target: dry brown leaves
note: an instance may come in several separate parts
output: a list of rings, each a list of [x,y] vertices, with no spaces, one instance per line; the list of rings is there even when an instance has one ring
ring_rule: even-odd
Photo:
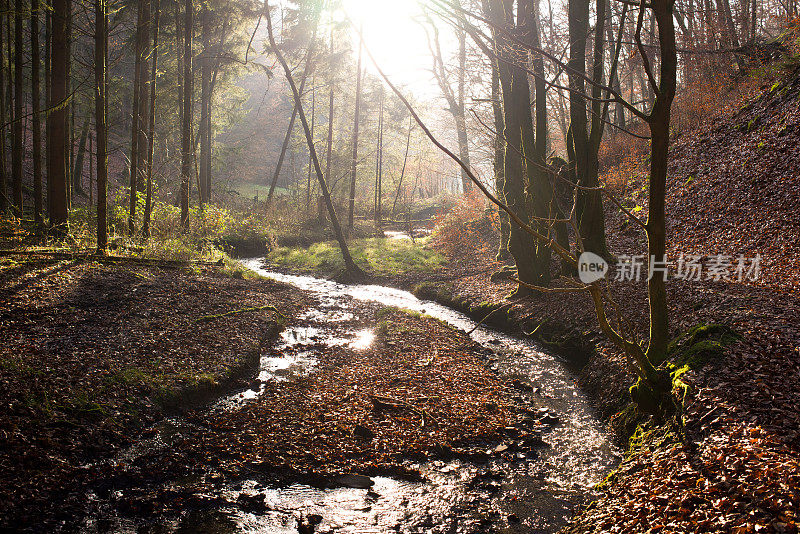
[[[232,315],[207,323],[194,322],[199,316],[273,303],[288,316],[304,299],[293,289],[267,281],[253,282],[220,277],[210,269],[197,275],[178,270],[139,267],[110,267],[97,264],[34,258],[29,261],[3,260],[0,277],[0,434],[0,514],[4,521],[19,525],[43,516],[45,509],[55,502],[64,509],[79,505],[72,501],[85,476],[79,466],[110,454],[136,437],[137,433],[161,414],[151,398],[203,380],[219,380],[248,353],[261,345],[273,314],[266,312]]]

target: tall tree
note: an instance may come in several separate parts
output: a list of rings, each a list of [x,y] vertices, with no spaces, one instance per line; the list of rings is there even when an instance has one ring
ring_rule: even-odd
[[[377,138],[376,161],[375,179],[374,200],[374,219],[376,232],[380,230],[381,224],[382,177],[383,163],[383,144],[384,122],[384,92],[382,86],[380,92],[379,117]]]
[[[51,60],[49,113],[47,117],[47,123],[49,127],[48,168],[48,200],[51,226],[57,236],[64,236],[68,231],[67,195],[68,169],[67,165],[69,132],[68,127],[69,70],[68,65],[71,59],[68,50],[68,44],[70,0],[52,0]]]
[[[653,0],[651,4],[658,31],[658,40],[660,47],[660,75],[657,83],[648,63],[644,64],[655,95],[655,101],[647,120],[651,135],[651,148],[648,211],[646,230],[648,242],[648,256],[652,263],[651,268],[666,265],[666,220],[665,209],[667,169],[669,146],[669,133],[672,103],[675,95],[677,79],[677,56],[673,12],[674,0]],[[669,339],[669,326],[665,277],[657,273],[648,279],[648,297],[650,312],[650,331],[647,355],[650,360],[658,364],[666,358]]]
[[[356,189],[356,184],[358,157],[358,142],[361,100],[362,68],[362,59],[363,45],[359,39],[359,48],[356,75],[356,87],[354,117],[353,128],[353,139],[350,180],[350,187],[348,211],[348,231],[352,231],[354,224],[354,212]],[[358,35],[361,35],[361,30]]]
[[[6,104],[7,106],[5,79],[6,65],[5,45],[6,41],[4,37],[4,21],[7,15],[7,1],[3,0],[0,4],[0,215],[4,215],[8,208],[7,189],[6,146]]]
[[[607,248],[605,234],[605,225],[601,193],[598,189],[599,181],[598,175],[597,152],[591,143],[589,125],[587,117],[586,68],[586,59],[587,37],[589,33],[589,0],[569,0],[569,15],[568,20],[570,44],[567,68],[570,93],[570,120],[571,142],[574,157],[570,163],[574,168],[578,185],[582,186],[577,195],[576,214],[584,248],[605,257],[610,255]],[[604,31],[606,0],[597,0],[597,18],[593,51],[592,90],[593,102],[597,102],[600,97],[599,90],[602,84]],[[597,117],[593,115],[593,127],[600,127],[596,121]]]
[[[335,76],[333,65],[334,49],[334,31],[332,26],[330,35],[329,62],[329,97],[328,118],[326,158],[325,178],[328,184],[333,184],[332,173],[333,132],[335,124],[334,119],[334,110]]]
[[[155,126],[157,74],[159,37],[160,15],[160,0],[154,0],[154,4],[152,58],[150,80],[150,100],[148,134],[147,132],[148,144],[146,159],[146,193],[142,232],[144,237],[150,237],[150,221],[152,206],[153,155],[154,151],[155,133]]]
[[[343,259],[347,274],[352,277],[360,277],[364,275],[363,271],[355,264],[350,253],[344,234],[339,223],[326,181],[321,168],[307,119],[301,103],[301,96],[295,83],[291,70],[275,40],[269,5],[269,0],[265,0],[268,35],[270,46],[282,68],[292,91],[304,131],[308,147],[311,154],[312,161],[322,194]]]
[[[410,117],[403,162],[395,196],[392,207],[392,219],[394,220],[396,213],[397,204],[403,184],[409,152],[411,136],[413,128],[413,117]]]
[[[193,11],[193,0],[185,0],[184,11],[183,38],[184,36],[183,65],[182,125],[181,132],[181,144],[182,148],[181,159],[181,221],[184,228],[189,229],[189,185],[192,174],[192,106],[193,84],[192,57]]]
[[[306,200],[306,212],[310,209],[312,185],[312,176],[313,164],[311,151],[309,149],[308,160],[307,189]],[[311,115],[311,119],[310,136],[312,140],[311,143],[314,143],[316,109],[315,100],[315,88],[312,81],[311,98],[312,96]]]
[[[267,202],[271,202],[283,164],[294,127],[298,109],[296,104],[291,114],[287,129],[281,148],[276,166],[270,185],[268,193]],[[308,75],[312,67],[312,58],[310,55],[310,48],[306,55],[306,59],[303,72],[301,77],[299,90],[302,96],[305,86]],[[311,40],[316,40],[316,28],[312,34]]]
[[[81,133],[78,144],[78,149],[74,159],[71,176],[73,177],[74,191],[84,195],[81,182],[83,173],[84,159],[90,126],[91,115],[87,115],[83,125],[81,129]]]
[[[23,127],[23,102],[24,98],[23,89],[23,19],[24,5],[20,2],[16,2],[14,13],[14,112],[12,162],[13,196],[14,213],[21,218],[23,214],[23,198],[22,194],[24,150]]]
[[[501,201],[506,202],[503,194],[504,186],[504,141],[502,135],[504,128],[503,110],[500,91],[500,83],[497,62],[490,58],[492,79],[491,84],[491,103],[495,127],[492,165],[495,178],[495,193]],[[510,228],[509,216],[501,209],[497,209],[500,221],[500,242],[496,257],[496,261],[505,261],[511,256],[508,247]]]
[[[433,73],[436,80],[448,105],[448,110],[455,122],[459,153],[459,158],[469,167],[470,159],[466,121],[465,95],[466,91],[466,32],[464,27],[465,21],[458,10],[456,18],[455,35],[458,45],[457,65],[454,73],[445,66],[445,62],[441,47],[438,28],[431,18],[427,18],[431,31],[428,37],[428,42],[433,61]],[[461,170],[462,188],[465,194],[472,190],[472,183],[464,170]],[[455,83],[457,88],[453,89],[451,79],[454,75],[456,79]],[[460,9],[460,0],[454,0],[455,7]]]
[[[34,190],[34,219],[37,224],[43,224],[42,205],[42,178],[41,155],[40,78],[39,21],[39,0],[31,0],[30,25],[31,51],[31,80],[32,106],[32,147]]]
[[[495,62],[500,83],[503,117],[505,149],[503,160],[503,195],[510,210],[526,225],[530,225],[531,220],[529,211],[527,191],[532,169],[525,157],[534,158],[535,135],[531,114],[530,90],[527,71],[519,62],[519,58],[525,58],[526,54],[519,43],[508,36],[517,31],[517,23],[514,18],[514,0],[483,0],[483,8],[488,20],[492,23],[493,46],[492,55]],[[508,249],[515,261],[519,283],[513,294],[522,296],[530,293],[528,286],[546,284],[549,279],[549,264],[540,263],[537,258],[542,257],[533,238],[519,225],[510,225]],[[525,21],[526,13],[522,10],[517,10],[518,21]]]
[[[129,166],[130,170],[129,183],[130,193],[128,227],[129,234],[133,235],[135,231],[135,225],[137,198],[137,192],[141,189],[140,185],[141,181],[140,175],[146,141],[144,131],[144,122],[147,98],[145,87],[147,64],[147,51],[149,40],[149,27],[150,5],[149,0],[137,0],[137,21],[136,26],[134,79],[131,114],[131,146]]]
[[[108,169],[107,146],[106,102],[107,96],[107,52],[108,24],[106,12],[106,0],[95,0],[94,68],[95,72],[95,133],[97,140],[96,154],[97,180],[97,247],[98,253],[104,253],[107,248],[107,173]]]
[[[203,3],[201,15],[201,37],[203,49],[199,58],[201,78],[201,97],[199,134],[200,148],[199,180],[200,190],[200,198],[205,202],[209,202],[210,192],[210,164],[211,138],[210,134],[211,126],[210,108],[212,67],[211,58],[212,53],[211,46],[211,18],[208,1]]]

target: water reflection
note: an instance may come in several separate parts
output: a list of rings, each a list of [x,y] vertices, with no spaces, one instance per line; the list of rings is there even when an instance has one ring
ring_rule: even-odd
[[[498,506],[505,509],[511,508],[530,518],[528,525],[548,531],[566,521],[576,501],[601,480],[618,460],[619,452],[611,443],[608,436],[593,415],[589,401],[574,383],[573,377],[558,358],[542,350],[531,341],[517,338],[482,326],[463,314],[433,302],[419,300],[409,292],[376,285],[346,285],[311,277],[271,272],[263,268],[260,260],[249,260],[244,263],[260,274],[333,299],[346,297],[414,310],[438,318],[466,332],[477,342],[495,352],[497,368],[503,375],[522,379],[531,390],[526,394],[532,402],[557,414],[560,421],[546,437],[550,447],[542,451],[537,461],[520,464],[498,498]]]

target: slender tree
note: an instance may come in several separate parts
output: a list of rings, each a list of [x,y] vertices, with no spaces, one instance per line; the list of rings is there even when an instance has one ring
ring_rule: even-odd
[[[183,110],[181,135],[182,143],[181,170],[181,224],[187,230],[189,226],[189,186],[192,173],[192,101],[193,89],[192,56],[193,10],[193,0],[185,0],[183,32],[184,39],[183,62],[183,89],[182,102]]]
[[[39,0],[31,0],[30,25],[31,51],[31,82],[32,104],[32,147],[34,190],[34,221],[39,225],[43,224],[42,203],[42,178],[41,155],[40,78],[39,21]]]
[[[284,139],[281,148],[275,170],[271,181],[267,199],[268,204],[272,200],[277,183],[282,167],[294,127],[297,114],[297,105],[295,105],[292,112]],[[303,95],[307,77],[311,69],[312,64],[312,60],[311,56],[307,54],[304,68],[300,82],[299,92]],[[312,40],[316,39],[315,32],[312,36]]]
[[[362,69],[362,57],[363,45],[359,39],[359,49],[356,74],[356,87],[354,117],[353,128],[353,139],[350,180],[350,189],[348,211],[348,231],[352,231],[354,224],[354,212],[356,189],[356,184],[358,157],[358,141],[361,99]]]
[[[134,235],[136,213],[137,193],[140,189],[140,176],[142,157],[146,144],[144,137],[144,119],[147,100],[144,81],[146,76],[147,60],[147,51],[149,40],[149,20],[150,4],[149,0],[137,0],[137,18],[135,44],[134,80],[131,113],[131,139],[129,189],[130,187],[128,230],[130,235]]]
[[[383,142],[384,120],[384,92],[382,86],[380,90],[379,116],[377,140],[375,180],[374,197],[374,213],[375,229],[377,233],[380,229],[381,223],[382,178],[383,160]]]
[[[95,72],[95,134],[97,139],[96,156],[97,178],[97,253],[105,253],[107,246],[107,174],[108,170],[106,106],[107,94],[107,54],[108,24],[106,10],[106,0],[95,0],[94,68]]]
[[[431,31],[428,35],[428,42],[433,62],[433,67],[432,71],[437,82],[448,105],[448,110],[455,122],[459,153],[459,158],[469,166],[470,159],[466,121],[466,108],[465,104],[467,67],[466,62],[466,32],[464,26],[464,20],[460,12],[461,0],[453,0],[453,4],[457,9],[455,19],[455,35],[458,45],[457,66],[454,72],[456,89],[453,89],[451,79],[453,75],[445,66],[445,62],[441,48],[438,28],[431,18],[427,18]],[[468,176],[462,169],[461,175],[463,192],[467,193],[472,190],[472,183]]]
[[[308,162],[307,187],[306,204],[306,212],[310,209],[312,182],[312,176],[313,164],[311,152],[309,149]],[[315,118],[316,114],[315,97],[315,88],[312,81],[311,97],[312,95],[311,116],[311,122],[310,135],[313,143],[315,128]]]
[[[0,4],[0,216],[5,214],[8,208],[9,204],[7,197],[7,184],[8,180],[6,164],[6,104],[7,106],[5,79],[6,65],[5,45],[6,41],[4,34],[4,21],[7,16],[7,2],[4,0]]]
[[[89,136],[89,156],[90,154],[89,163],[89,173],[88,196],[89,206],[94,206],[94,160],[95,156],[93,142],[94,136],[90,131]]]
[[[44,65],[45,105],[49,106],[51,99],[51,69],[52,25],[52,21],[51,10],[47,9],[45,12],[45,42]],[[52,160],[50,155],[52,146],[51,137],[50,123],[45,116],[45,186],[48,194],[47,207],[47,214],[50,218],[50,205],[49,196],[51,189],[50,183],[52,174],[50,166]]]
[[[199,134],[200,149],[199,180],[201,202],[208,202],[210,194],[210,159],[211,141],[210,134],[211,124],[210,109],[212,68],[211,57],[212,53],[210,36],[211,32],[211,17],[208,2],[203,2],[202,11],[200,17],[201,21],[201,39],[203,48],[202,53],[198,59],[201,76],[201,98]]]
[[[399,198],[405,174],[410,146],[411,135],[413,128],[413,118],[410,118],[404,155],[403,162],[396,192],[392,207],[392,219],[394,220],[396,213],[397,202]]]
[[[90,122],[91,116],[87,116],[81,129],[81,133],[78,144],[78,149],[75,156],[71,176],[73,177],[74,191],[83,194],[83,191],[81,182],[83,173],[84,159],[87,143],[90,126]]]
[[[144,237],[150,237],[150,221],[152,206],[153,152],[154,154],[155,128],[157,67],[159,36],[160,14],[160,0],[154,0],[153,34],[152,57],[150,80],[150,100],[148,134],[147,132],[148,144],[146,159],[146,194],[142,232]]]
[[[492,75],[491,90],[491,102],[495,128],[493,152],[493,168],[495,179],[495,192],[501,201],[505,201],[503,194],[504,186],[504,141],[502,135],[504,128],[503,109],[500,92],[500,85],[497,62],[491,59],[491,71]],[[496,257],[496,261],[504,261],[510,258],[508,243],[510,231],[510,225],[508,216],[503,210],[498,208],[498,213],[500,221],[500,242]]]
[[[332,27],[330,36],[329,63],[329,96],[328,119],[326,157],[325,178],[328,184],[333,184],[332,173],[333,132],[335,124],[334,119],[334,105],[335,81],[333,64],[334,50],[334,32]]]
[[[23,198],[22,191],[24,150],[23,127],[23,60],[23,15],[24,7],[20,1],[15,4],[14,17],[14,122],[12,129],[13,138],[12,159],[13,201],[15,214],[20,218],[23,214]]]
[[[49,113],[47,117],[47,123],[49,127],[48,168],[48,200],[51,226],[57,236],[65,236],[68,231],[68,197],[67,193],[68,175],[67,159],[68,155],[68,103],[69,73],[68,64],[70,60],[68,51],[69,15],[69,0],[52,0],[51,60]]]
[[[267,25],[270,47],[282,67],[293,94],[295,102],[298,106],[298,111],[304,131],[308,147],[311,154],[312,161],[322,194],[343,259],[347,274],[352,277],[359,277],[364,275],[363,271],[354,263],[335,211],[331,198],[317,155],[309,125],[301,103],[301,96],[295,83],[291,70],[275,40],[269,9],[269,0],[265,0],[265,7],[267,15]]]

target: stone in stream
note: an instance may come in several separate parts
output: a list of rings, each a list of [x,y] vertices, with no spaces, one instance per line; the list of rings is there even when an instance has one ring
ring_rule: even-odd
[[[539,434],[533,434],[523,438],[518,444],[521,449],[530,449],[547,446],[548,445],[544,442]]]
[[[343,486],[355,489],[368,489],[374,485],[374,481],[369,477],[363,475],[353,474],[339,475],[335,480],[337,483]]]
[[[514,379],[511,384],[515,388],[521,391],[530,392],[534,392],[534,387],[518,379]]]
[[[266,495],[262,493],[251,495],[242,493],[238,496],[237,501],[239,507],[242,511],[250,513],[264,513],[269,509],[265,502]]]
[[[509,450],[509,445],[505,444],[500,444],[495,447],[491,452],[494,454],[500,454]]]
[[[548,408],[540,408],[538,412],[539,422],[546,425],[557,425],[560,421],[558,417],[550,412]]]

